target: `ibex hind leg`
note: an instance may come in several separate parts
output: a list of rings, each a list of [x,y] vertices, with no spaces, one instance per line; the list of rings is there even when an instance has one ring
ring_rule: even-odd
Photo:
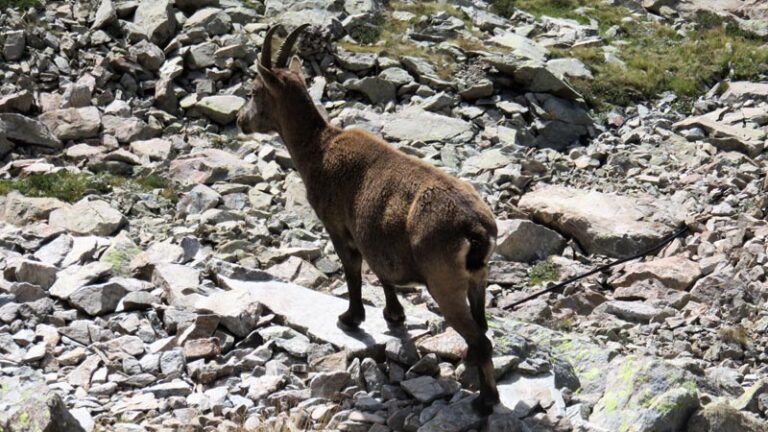
[[[384,283],[383,287],[385,295],[386,304],[382,314],[390,327],[402,327],[405,321],[405,313],[402,305],[399,301],[394,286]]]
[[[465,270],[453,271],[448,270],[438,273],[432,277],[428,277],[428,289],[438,304],[441,311],[449,325],[455,329],[465,340],[468,346],[468,350],[466,360],[468,364],[478,367],[480,382],[480,395],[473,403],[474,408],[482,415],[490,414],[499,400],[492,363],[492,345],[481,325],[476,320],[467,301],[470,282]]]

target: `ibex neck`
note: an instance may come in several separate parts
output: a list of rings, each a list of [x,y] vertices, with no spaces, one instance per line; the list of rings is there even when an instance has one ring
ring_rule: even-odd
[[[280,129],[279,133],[301,175],[305,176],[314,164],[318,164],[322,159],[323,143],[325,135],[332,129],[319,112],[307,94],[306,99],[296,100],[288,100],[280,107],[281,113]]]

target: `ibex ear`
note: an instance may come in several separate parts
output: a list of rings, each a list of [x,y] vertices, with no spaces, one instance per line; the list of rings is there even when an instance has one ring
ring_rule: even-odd
[[[280,82],[279,78],[275,74],[275,73],[263,66],[259,63],[257,63],[257,68],[258,72],[262,79],[267,89],[271,91],[275,91],[279,90],[280,86]]]
[[[292,72],[298,74],[301,78],[303,81],[305,78],[302,69],[302,62],[300,58],[298,56],[294,55],[291,59],[289,63],[288,69]]]

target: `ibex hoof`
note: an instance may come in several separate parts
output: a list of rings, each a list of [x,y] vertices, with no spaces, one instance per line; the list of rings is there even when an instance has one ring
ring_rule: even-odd
[[[383,316],[386,321],[390,327],[401,327],[404,325],[406,317],[402,310],[398,311],[392,311],[386,308],[383,311]]]
[[[479,415],[483,416],[487,416],[493,413],[497,401],[494,401],[481,395],[475,398],[472,402],[472,407]]]
[[[353,331],[358,330],[364,318],[364,317],[351,313],[348,311],[340,315],[339,315],[337,324],[342,330],[349,331]]]

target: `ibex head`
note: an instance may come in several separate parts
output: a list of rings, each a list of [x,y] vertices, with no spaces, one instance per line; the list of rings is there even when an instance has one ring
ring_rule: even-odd
[[[278,101],[290,103],[297,96],[302,96],[306,93],[305,80],[301,70],[301,61],[296,55],[288,61],[291,51],[301,33],[309,24],[303,24],[290,33],[278,51],[278,57],[273,67],[272,60],[272,37],[280,25],[275,25],[268,30],[263,43],[260,60],[257,64],[258,74],[254,81],[250,99],[238,114],[237,123],[242,132],[247,133],[259,132],[260,133],[279,132],[280,119],[277,111]]]

